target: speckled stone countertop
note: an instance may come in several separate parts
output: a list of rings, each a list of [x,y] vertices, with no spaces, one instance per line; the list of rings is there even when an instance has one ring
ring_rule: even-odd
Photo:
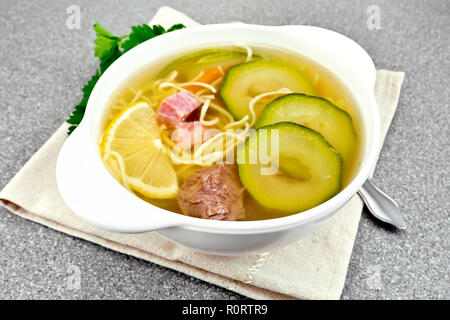
[[[434,299],[449,299],[449,224],[450,186],[449,182],[450,136],[450,2],[446,0],[350,1],[305,0],[301,1],[271,1],[265,0],[229,1],[176,0],[169,4],[203,24],[236,21],[268,25],[299,24],[315,25],[335,30],[355,40],[369,52],[377,67],[407,72],[397,111],[380,157],[374,180],[399,202],[409,227],[405,232],[398,232],[379,223],[364,212],[355,244],[342,299],[404,299],[411,298]],[[80,100],[82,87],[97,66],[93,51],[93,22],[99,22],[116,34],[126,34],[131,25],[147,22],[161,5],[168,5],[170,1],[86,1],[48,1],[0,0],[0,158],[0,189],[4,186],[67,117],[75,104]],[[58,232],[18,217],[0,208],[0,299],[43,298],[222,299],[242,299],[237,294],[168,269],[112,251]],[[81,30],[71,30],[66,27],[67,7],[77,4],[81,10]],[[381,29],[369,29],[367,24],[372,4],[379,8]],[[75,269],[81,277],[80,289],[67,286],[66,282]]]

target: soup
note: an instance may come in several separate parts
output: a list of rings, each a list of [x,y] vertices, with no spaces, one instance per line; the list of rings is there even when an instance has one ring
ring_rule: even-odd
[[[132,193],[153,205],[178,213],[200,218],[223,220],[259,220],[277,218],[305,211],[330,199],[351,181],[359,166],[361,145],[358,108],[350,92],[333,74],[318,64],[302,56],[276,48],[257,46],[216,45],[212,47],[184,52],[159,63],[147,66],[128,79],[111,98],[105,116],[103,133],[99,140],[100,153],[105,165],[114,177]]]

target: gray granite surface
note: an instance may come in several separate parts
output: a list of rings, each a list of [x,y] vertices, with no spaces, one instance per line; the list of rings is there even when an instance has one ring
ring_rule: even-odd
[[[406,77],[397,112],[382,151],[374,180],[400,203],[409,227],[405,232],[398,232],[379,223],[364,212],[355,244],[342,299],[449,299],[449,198],[450,48],[450,0],[352,1],[305,0],[187,1],[105,1],[48,1],[0,0],[0,188],[4,186],[65,119],[81,96],[81,88],[96,67],[93,51],[94,34],[91,26],[96,20],[117,34],[126,34],[131,25],[147,22],[160,6],[169,4],[204,24],[235,21],[272,25],[293,24],[315,25],[335,30],[354,39],[369,52],[378,68],[406,71]],[[223,299],[242,299],[239,295],[171,270],[106,249],[83,240],[74,238],[18,217],[0,208],[0,298],[52,298]],[[69,30],[66,26],[66,8],[77,4],[81,10],[81,30]],[[381,29],[370,30],[367,26],[367,9],[372,4],[380,8]],[[68,280],[75,272],[81,275],[80,287],[67,285]]]

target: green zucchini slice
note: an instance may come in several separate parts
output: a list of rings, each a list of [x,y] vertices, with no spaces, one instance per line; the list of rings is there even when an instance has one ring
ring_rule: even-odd
[[[259,119],[255,125],[256,128],[280,122],[287,121],[294,122],[319,132],[341,155],[345,164],[350,163],[357,147],[357,137],[351,116],[345,111],[336,106],[326,99],[300,94],[289,94],[274,100],[265,107]]]
[[[302,212],[323,203],[338,193],[341,187],[342,161],[340,154],[316,131],[292,122],[282,122],[259,128],[247,140],[238,147],[237,154],[240,178],[242,183],[257,202],[266,207],[292,213]],[[278,154],[278,170],[272,170],[271,174],[267,174],[269,167],[272,167]],[[263,145],[268,145],[267,157],[261,156]],[[278,152],[271,141],[278,141]],[[272,160],[268,162],[267,158]]]
[[[246,115],[250,113],[249,108],[249,102],[256,96],[260,94],[278,90],[282,88],[287,88],[295,92],[315,95],[317,92],[307,75],[297,69],[278,61],[262,59],[258,59],[232,67],[227,73],[220,91],[220,95],[226,104],[229,110],[237,120],[241,119]]]

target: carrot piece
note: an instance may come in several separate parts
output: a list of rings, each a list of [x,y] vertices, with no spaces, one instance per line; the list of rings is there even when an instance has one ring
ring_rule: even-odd
[[[222,74],[219,68],[215,67],[204,72],[204,74],[198,78],[195,82],[210,83],[219,78]],[[204,87],[198,86],[191,86],[186,88],[188,89],[188,90],[194,93],[198,91]]]

